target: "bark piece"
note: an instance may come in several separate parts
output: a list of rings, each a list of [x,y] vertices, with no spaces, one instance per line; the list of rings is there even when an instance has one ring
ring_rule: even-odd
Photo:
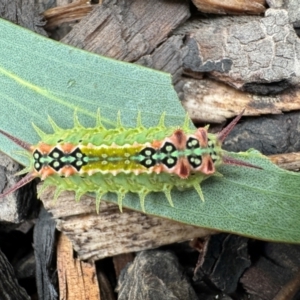
[[[300,26],[300,15],[299,4],[299,0],[291,0],[287,1],[281,1],[280,6],[281,7],[286,9],[288,13],[290,22],[292,23],[295,28],[299,28]]]
[[[53,300],[58,299],[58,294],[56,290],[57,282],[57,277],[55,269],[56,265],[54,261],[55,253],[56,242],[55,235],[55,228],[56,224],[52,217],[46,210],[42,208],[40,212],[39,217],[36,223],[34,230],[34,250],[36,262],[36,278],[37,288],[39,299],[48,300]]]
[[[271,299],[277,294],[281,287],[280,282],[283,280],[284,276],[283,274],[284,270],[282,267],[274,265],[272,262],[262,257],[259,261],[249,268],[241,278],[241,282],[246,290],[249,294],[253,294],[259,296],[264,300]]]
[[[235,300],[235,298],[233,298],[225,294],[221,293],[222,294],[218,293],[215,292],[214,294],[202,293],[197,294],[198,298],[202,300],[216,300],[214,299],[223,300]],[[247,298],[239,299],[240,300],[248,300]],[[250,299],[253,300],[262,300],[260,299]]]
[[[263,13],[266,9],[264,5],[266,4],[264,0],[228,0],[224,2],[223,0],[192,0],[195,6],[201,11],[206,13],[223,14],[258,14]]]
[[[18,279],[32,279],[36,277],[35,270],[36,266],[35,259],[33,252],[33,251],[20,260],[18,260],[14,267],[15,272]]]
[[[264,114],[281,114],[281,113],[300,109],[300,103],[299,99],[300,95],[300,86],[285,91],[278,95],[274,96],[265,96],[242,92],[222,83],[209,79],[195,80],[197,79],[184,79],[180,81],[181,89],[179,93],[183,106],[188,112],[193,121],[197,123],[220,123],[226,121],[226,119],[234,117],[238,114],[245,108],[244,116],[248,115],[252,116]]]
[[[299,171],[300,169],[300,152],[295,153],[295,152],[291,153],[288,153],[275,155],[271,155],[269,156],[270,160],[281,168],[288,170]]]
[[[35,185],[33,182],[21,188],[15,192],[10,194],[4,198],[0,199],[0,221],[4,222],[2,221],[13,223],[20,223],[25,219],[35,214],[38,208],[39,204],[36,198],[36,190]],[[19,181],[20,177],[14,175],[21,169],[19,165],[9,157],[1,153],[0,154],[0,191],[1,193],[7,188],[13,185]]]
[[[246,151],[251,148],[254,148],[266,155],[291,152],[300,152],[300,132],[294,129],[300,127],[300,112],[295,112],[293,113],[289,113],[282,115],[262,117],[258,119],[250,119],[244,122],[239,123],[232,131],[224,142],[223,147],[226,150],[235,152],[242,151]]]
[[[258,296],[265,300],[273,300],[276,295],[280,295],[281,288],[293,281],[294,278],[298,276],[298,272],[300,264],[300,249],[299,245],[290,245],[274,243],[265,243],[263,247],[263,256],[260,256],[258,260],[245,272],[241,279],[243,286],[250,294]]]
[[[100,271],[100,273],[98,270],[97,276],[98,274],[98,279],[100,287],[101,287],[100,291],[101,299],[108,300],[116,300],[116,297],[113,289],[107,277],[104,272]]]
[[[100,292],[97,280],[96,271],[94,263],[87,263],[83,262],[76,258],[75,260],[73,257],[73,251],[72,244],[68,238],[64,235],[60,234],[57,251],[57,264],[59,283],[60,299],[72,300],[77,299],[77,300],[96,299],[100,299]]]
[[[135,62],[147,67],[166,72],[172,74],[173,84],[177,83],[181,77],[183,71],[182,67],[183,63],[183,58],[186,54],[188,50],[184,44],[182,35],[175,35],[171,37],[160,46],[154,50],[154,52],[148,55],[145,55]]]
[[[265,300],[269,300],[273,299],[275,295],[279,292],[287,275],[284,268],[275,265],[275,264],[263,257],[259,259],[260,260],[248,269],[242,277],[241,282],[246,290],[249,294],[253,294],[258,296]]]
[[[4,255],[0,249],[0,271],[1,269],[0,276],[0,299],[3,300],[12,300],[10,299],[19,300],[30,300],[30,298],[24,289],[19,285],[14,273],[12,266],[10,264],[7,259]]]
[[[202,280],[203,276],[219,290],[227,294],[234,293],[237,287],[240,278],[242,274],[251,264],[248,254],[248,239],[243,237],[233,235],[219,234],[220,235],[213,236],[209,239],[207,249],[204,255],[202,266],[198,270],[196,274],[198,280]]]
[[[113,262],[116,275],[117,279],[118,278],[121,272],[121,271],[127,264],[132,262],[134,258],[134,255],[131,253],[125,253],[127,254],[122,254],[114,256],[113,258]]]
[[[6,0],[0,0],[0,17],[7,20],[26,28],[35,32],[42,35],[47,36],[46,32],[42,26],[46,23],[42,20],[42,16],[39,13],[39,9],[37,5],[33,1],[29,0],[18,0],[14,1]]]
[[[198,29],[191,33],[189,38],[186,43],[190,51],[184,59],[184,65],[186,69],[198,72],[206,72],[220,80],[239,89],[259,94],[276,94],[299,83],[299,71],[297,59],[300,55],[300,44],[299,39],[289,21],[288,15],[286,10],[274,9],[268,9],[263,19],[240,18],[240,22],[232,23],[232,19],[226,18],[217,20],[213,19],[198,22]]]
[[[51,29],[64,23],[72,22],[77,21],[81,19],[89,13],[92,9],[92,7],[89,1],[84,0],[80,0],[62,6],[58,6],[47,10],[43,13],[44,18],[47,20],[46,28]]]
[[[294,296],[299,292],[300,278],[300,271],[298,271],[292,279],[283,286],[283,287],[277,294],[273,299],[274,300],[280,300],[295,299]]]
[[[69,237],[73,244],[79,258],[83,260],[95,260],[124,253],[139,251],[146,249],[155,248],[163,245],[181,241],[185,241],[197,237],[201,237],[215,232],[213,231],[186,225],[165,219],[151,216],[125,209],[120,213],[118,206],[102,201],[99,216],[95,212],[95,198],[85,195],[81,198],[80,202],[74,202],[74,192],[62,192],[56,203],[52,203],[54,188],[49,188],[43,193],[41,198],[44,203],[46,208],[52,213],[57,222],[57,228]]]
[[[119,295],[118,300],[129,299],[146,299],[144,300],[171,299],[194,300],[198,299],[194,291],[184,276],[183,276],[181,267],[178,262],[177,258],[169,252],[157,251],[143,251],[137,255],[133,263],[131,264],[122,271],[118,284],[118,289]]]
[[[270,8],[282,8],[284,3],[284,1],[282,0],[266,0],[267,3]]]
[[[298,270],[300,265],[300,245],[285,244],[277,243],[265,243],[264,247],[263,248],[263,255],[268,259],[278,266],[281,266],[286,269],[290,272],[295,274]]]
[[[128,61],[133,61],[137,60],[142,56],[151,53],[159,44],[165,40],[170,32],[190,16],[188,1],[177,0],[169,2],[159,0],[155,1],[137,0],[131,1],[109,0],[95,7],[91,14],[82,19],[78,25],[74,26],[73,30],[66,36],[62,40],[62,42],[96,53],[121,60]]]

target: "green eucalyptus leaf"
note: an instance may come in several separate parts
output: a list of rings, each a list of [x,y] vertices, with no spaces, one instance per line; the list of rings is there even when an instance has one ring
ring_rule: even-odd
[[[31,124],[32,121],[45,132],[53,132],[46,117],[50,115],[61,128],[71,128],[73,124],[73,113],[76,108],[81,122],[86,126],[94,126],[96,112],[99,106],[106,127],[114,126],[118,110],[121,111],[123,125],[128,126],[135,126],[138,111],[142,112],[144,126],[155,126],[163,112],[166,112],[166,125],[182,126],[185,113],[172,86],[170,75],[138,66],[109,59],[52,41],[8,22],[0,19],[0,63],[1,111],[0,128],[34,145],[39,139]],[[201,202],[198,195],[193,189],[184,191],[172,190],[173,208],[169,205],[163,193],[152,193],[146,197],[145,205],[147,213],[171,219],[187,224],[230,232],[261,239],[300,243],[300,193],[299,174],[281,170],[260,154],[252,150],[246,153],[230,154],[236,158],[241,159],[263,168],[262,170],[237,166],[222,166],[217,170],[224,176],[212,176],[201,183],[205,202]],[[1,150],[26,165],[13,151],[18,147],[0,135]],[[124,200],[124,206],[141,211],[138,195],[129,193]],[[104,198],[115,201],[115,194],[111,193]]]

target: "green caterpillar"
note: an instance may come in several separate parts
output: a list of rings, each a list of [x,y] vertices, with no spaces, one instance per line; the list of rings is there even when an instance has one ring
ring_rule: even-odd
[[[113,192],[117,194],[120,211],[122,211],[122,200],[127,192],[138,193],[142,210],[145,211],[145,198],[149,192],[163,192],[172,207],[171,190],[175,187],[180,190],[194,188],[203,202],[204,200],[200,185],[201,182],[216,172],[216,167],[222,164],[231,164],[259,168],[250,164],[228,157],[221,147],[224,140],[240,119],[243,113],[239,114],[226,128],[216,135],[207,132],[207,127],[195,129],[189,129],[189,120],[187,116],[182,127],[165,127],[163,113],[156,127],[145,128],[142,124],[140,114],[138,115],[137,126],[133,128],[124,128],[121,123],[119,114],[116,129],[106,129],[101,123],[100,113],[98,112],[96,126],[92,128],[86,128],[81,125],[75,111],[74,118],[74,127],[70,129],[62,129],[49,117],[54,133],[48,135],[35,126],[34,127],[42,140],[36,145],[31,145],[1,130],[1,133],[26,150],[24,154],[29,158],[29,165],[19,174],[28,174],[14,186],[3,193],[0,197],[4,197],[37,177],[44,181],[40,194],[49,186],[56,186],[56,191],[54,196],[55,200],[63,190],[75,191],[75,199],[79,200],[82,195],[91,192],[96,194],[96,210],[99,211],[101,197],[108,192]]]

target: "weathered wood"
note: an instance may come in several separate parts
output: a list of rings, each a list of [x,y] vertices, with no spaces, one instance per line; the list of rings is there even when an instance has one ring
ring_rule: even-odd
[[[207,72],[212,76],[233,86],[238,89],[258,94],[276,94],[299,83],[299,73],[297,59],[300,54],[299,39],[293,27],[289,22],[288,14],[286,10],[280,9],[268,9],[263,18],[252,17],[236,18],[213,18],[194,22],[195,29],[190,31],[190,37],[186,43],[189,48],[189,52],[184,60],[184,67],[195,72]]]
[[[136,63],[147,67],[166,72],[172,74],[173,84],[176,84],[181,78],[183,71],[182,64],[183,66],[183,58],[188,50],[184,44],[182,35],[174,35],[168,39],[157,48],[155,49],[153,53],[141,57]]]
[[[12,22],[35,32],[42,35],[47,36],[47,34],[43,27],[45,23],[42,19],[37,5],[33,1],[29,0],[26,1],[22,0],[17,0],[13,1],[9,0],[0,0],[0,18],[6,19]]]
[[[18,195],[21,194],[16,192],[10,195],[5,198],[0,200],[0,220],[9,222],[14,223],[19,223],[22,219],[18,211],[18,207],[20,203],[20,198],[18,201]],[[9,157],[1,153],[0,154],[0,165],[1,163],[0,172],[0,188],[1,192],[7,188],[7,184],[10,186],[14,185],[18,180],[19,178],[13,175],[20,170],[20,166],[16,163]]]
[[[96,273],[96,269],[94,263],[86,263],[81,261],[77,258],[73,258],[73,250],[72,245],[70,241],[64,234],[60,234],[58,242],[57,253],[57,267],[59,282],[60,299],[69,300],[73,300],[100,299],[100,291],[97,279]]]
[[[0,276],[0,299],[3,300],[30,300],[30,298],[24,289],[19,285],[14,273],[13,269],[11,265],[0,249],[0,271],[1,269]]]
[[[47,22],[45,28],[50,29],[54,28],[64,23],[72,22],[80,20],[90,12],[91,12],[92,8],[90,1],[84,0],[79,0],[65,5],[59,6],[46,10],[43,14],[44,17]]]
[[[124,209],[122,215],[117,205],[112,204],[102,201],[99,216],[95,212],[95,198],[85,195],[82,197],[80,202],[74,202],[74,192],[63,192],[55,204],[52,200],[53,198],[54,188],[49,188],[42,195],[41,199],[44,203],[46,208],[52,213],[57,222],[57,228],[69,237],[79,258],[85,260],[95,260],[110,256],[149,249],[176,242],[189,240],[195,237],[200,237],[214,233],[214,231],[186,225],[165,219],[146,215],[138,212]]]
[[[129,263],[133,261],[134,257],[135,256],[131,253],[125,253],[127,254],[123,254],[117,255],[113,257],[113,261],[116,277],[118,278],[120,274],[122,269]]]
[[[295,299],[294,296],[299,292],[300,278],[300,271],[298,271],[290,281],[285,284],[282,288],[276,295],[272,300],[291,300]]]
[[[137,255],[133,263],[127,266],[122,272],[118,282],[118,300],[137,299],[151,300],[164,299],[196,300],[198,298],[186,277],[184,276],[182,268],[179,264],[176,256],[170,252],[158,251],[143,251]]]
[[[196,284],[204,279],[219,290],[227,294],[235,293],[241,275],[251,264],[248,254],[248,238],[233,235],[219,234],[210,238],[200,267],[198,266],[197,272],[195,275],[197,279]]]
[[[0,222],[20,223],[25,219],[30,217],[38,209],[39,203],[36,198],[36,191],[35,184],[32,182],[13,193],[0,200]],[[19,164],[14,161],[9,157],[1,153],[0,154],[0,192],[3,192],[7,188],[15,184],[20,178],[20,176],[14,176],[20,169]]]
[[[268,3],[269,7],[274,8],[281,8],[286,10],[289,16],[289,20],[296,30],[299,29],[300,25],[300,15],[299,4],[299,0],[291,0],[287,1],[277,0],[268,0]]]
[[[55,266],[56,244],[55,232],[56,226],[55,220],[53,220],[51,215],[44,209],[42,208],[40,212],[39,216],[34,229],[34,250],[36,262],[36,277],[37,291],[40,299],[47,300],[54,300],[58,299],[58,294],[56,290],[57,286],[57,275],[55,270],[53,266]]]
[[[16,276],[18,280],[27,280],[34,279],[36,276],[35,270],[36,268],[35,257],[33,251],[32,251],[22,258],[18,260],[19,261],[13,265]]]
[[[106,300],[116,300],[116,296],[115,295],[114,290],[111,285],[111,284],[108,279],[104,272],[102,270],[97,272],[97,275],[100,287],[100,291],[101,299]]]
[[[235,152],[242,151],[246,151],[251,148],[254,148],[266,155],[272,155],[282,153],[300,152],[300,133],[297,129],[300,123],[300,112],[290,112],[282,115],[266,116],[265,117],[245,119],[236,126],[225,141],[222,147],[226,150]]]
[[[300,262],[300,249],[299,245],[290,245],[274,243],[263,243],[263,255],[259,257],[243,275],[241,279],[241,282],[250,295],[257,295],[263,299],[270,300],[274,298],[281,290],[284,285],[289,284],[296,276],[297,278]],[[287,299],[294,299],[292,298],[284,298]]]
[[[133,61],[137,60],[144,55],[149,54],[163,41],[167,38],[173,28],[184,22],[190,15],[188,1],[176,0],[169,2],[159,0],[155,1],[139,0],[128,0],[124,1],[116,0],[105,0],[103,4],[95,7],[91,13],[80,21],[67,36],[62,39],[62,42],[96,53],[121,60],[128,61]]]
[[[237,90],[223,83],[208,79],[203,79],[199,80],[193,79],[184,79],[180,81],[181,85],[182,104],[187,111],[194,122],[199,123],[221,123],[235,116],[245,108],[246,108],[244,116],[258,116],[264,114],[281,114],[281,113],[300,109],[300,103],[299,99],[300,95],[300,88],[298,86],[283,92],[275,96],[269,96],[255,95]]]
[[[228,1],[220,0],[192,0],[196,7],[201,11],[206,13],[223,14],[259,14],[264,12],[266,8],[265,9],[266,1],[264,0],[226,0]]]
[[[290,153],[287,153],[274,155],[270,155],[269,157],[271,161],[280,167],[284,169],[296,171],[299,171],[300,169],[300,152],[294,152]]]

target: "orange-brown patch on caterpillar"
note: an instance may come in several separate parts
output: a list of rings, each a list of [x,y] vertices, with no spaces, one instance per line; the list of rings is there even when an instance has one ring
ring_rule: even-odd
[[[41,176],[41,180],[45,180],[45,178],[54,174],[57,173],[55,170],[48,166],[43,166],[41,170],[38,172],[40,175]]]
[[[190,166],[186,158],[180,158],[174,169],[176,175],[177,174],[180,178],[187,179],[190,174]]]
[[[64,176],[67,177],[68,177],[77,173],[78,173],[76,169],[70,165],[65,165],[67,166],[62,167],[59,172],[59,174]]]
[[[36,148],[35,146],[32,150],[33,153],[36,150],[38,150],[41,154],[46,155],[44,154],[48,154],[53,150],[54,146],[52,145],[47,144],[42,142],[40,142]]]
[[[157,174],[159,174],[165,171],[166,168],[165,167],[163,164],[158,164],[154,166],[149,169]]]
[[[187,141],[186,135],[182,129],[177,129],[172,135],[169,139],[172,144],[179,150],[184,150],[186,145],[186,139]]]
[[[155,149],[157,149],[161,148],[161,147],[163,143],[163,141],[160,141],[156,140],[154,141],[150,144],[150,148],[151,147]]]
[[[70,153],[74,151],[74,150],[77,146],[74,145],[69,143],[63,143],[65,144],[61,144],[60,147],[64,153]]]
[[[196,168],[195,170],[202,173],[207,175],[211,175],[215,173],[215,167],[211,157],[209,154],[204,154],[202,157],[202,162],[200,166],[201,167]]]
[[[208,141],[207,132],[206,128],[198,128],[195,133],[194,135],[198,140],[200,144],[201,148],[206,148],[208,145]]]
[[[188,178],[188,177],[190,174],[190,166],[186,158],[182,157],[182,159],[181,157],[173,168],[169,168],[162,163],[154,166],[155,167],[150,168],[152,171],[158,174],[163,173],[175,174],[181,178],[184,179]]]

